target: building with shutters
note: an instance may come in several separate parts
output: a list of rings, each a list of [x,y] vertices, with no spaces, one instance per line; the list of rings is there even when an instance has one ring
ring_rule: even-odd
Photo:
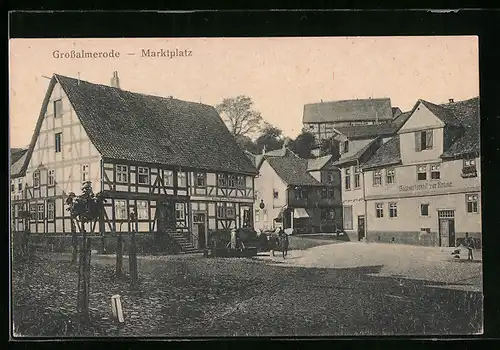
[[[56,74],[51,78],[29,149],[17,159],[11,158],[12,187],[11,196],[13,206],[12,227],[15,232],[24,230],[23,221],[18,214],[23,207],[30,212],[29,229],[33,234],[66,234],[72,232],[72,225],[64,201],[69,193],[81,193],[82,182],[91,181],[95,192],[104,192],[106,200],[104,213],[94,228],[96,233],[103,234],[120,231],[129,231],[136,226],[138,232],[161,232],[172,235],[185,250],[203,248],[207,242],[208,230],[249,226],[253,225],[254,177],[257,173],[255,166],[243,153],[213,107],[193,102],[129,92],[121,89],[116,71],[109,86],[97,84]],[[134,224],[129,219],[131,210],[138,214]]]
[[[404,122],[390,138],[379,137],[360,145],[355,157],[341,161],[342,175],[343,215],[344,227],[353,239],[366,239],[370,241],[403,243],[442,246],[456,246],[464,237],[466,232],[479,242],[481,238],[481,184],[479,118],[479,98],[437,105],[421,99],[417,102]]]
[[[247,156],[254,161],[259,173],[255,180],[255,197],[254,228],[261,230],[274,230],[280,227],[284,229],[292,229],[296,232],[312,233],[317,232],[334,232],[342,227],[340,177],[338,168],[332,165],[332,156],[326,156],[313,159],[304,159],[299,157],[284,145],[282,149],[274,150],[257,155],[253,155],[247,152]]]

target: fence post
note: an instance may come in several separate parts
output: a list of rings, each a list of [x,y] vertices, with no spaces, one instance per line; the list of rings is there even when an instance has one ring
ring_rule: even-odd
[[[117,240],[116,251],[116,277],[121,279],[122,275],[123,255],[123,242],[122,233],[121,230],[118,234]]]
[[[131,240],[129,247],[129,268],[131,280],[131,286],[136,288],[138,280],[137,263],[137,253],[135,235],[135,231],[134,226],[136,225],[136,221],[137,217],[134,211],[130,212],[130,218],[132,222]]]
[[[72,241],[72,246],[73,250],[72,251],[72,256],[71,263],[74,264],[75,264],[77,260],[78,250],[78,240],[77,233],[74,220],[72,217],[71,221]]]

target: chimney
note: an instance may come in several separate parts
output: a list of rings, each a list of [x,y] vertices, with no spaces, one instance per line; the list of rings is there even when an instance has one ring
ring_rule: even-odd
[[[120,88],[118,73],[119,72],[115,71],[113,72],[113,76],[111,80],[111,86],[116,88]]]
[[[266,145],[264,145],[262,150],[262,154],[263,156],[266,152]]]
[[[449,100],[449,103],[453,103],[454,101],[453,97],[452,99],[451,97]]]

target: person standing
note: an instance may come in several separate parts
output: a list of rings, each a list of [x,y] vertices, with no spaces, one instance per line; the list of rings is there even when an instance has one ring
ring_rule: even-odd
[[[465,240],[464,244],[465,246],[468,250],[468,259],[466,260],[470,260],[473,261],[473,255],[474,241],[469,235],[467,231],[465,234]]]

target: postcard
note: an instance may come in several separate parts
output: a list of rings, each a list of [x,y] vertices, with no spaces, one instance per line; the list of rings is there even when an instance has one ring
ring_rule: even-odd
[[[141,38],[77,39],[11,39],[9,43],[10,96],[9,129],[10,154],[11,329],[13,338],[137,337],[322,336],[423,336],[483,334],[481,186],[478,38],[473,36],[417,36],[411,37]]]

